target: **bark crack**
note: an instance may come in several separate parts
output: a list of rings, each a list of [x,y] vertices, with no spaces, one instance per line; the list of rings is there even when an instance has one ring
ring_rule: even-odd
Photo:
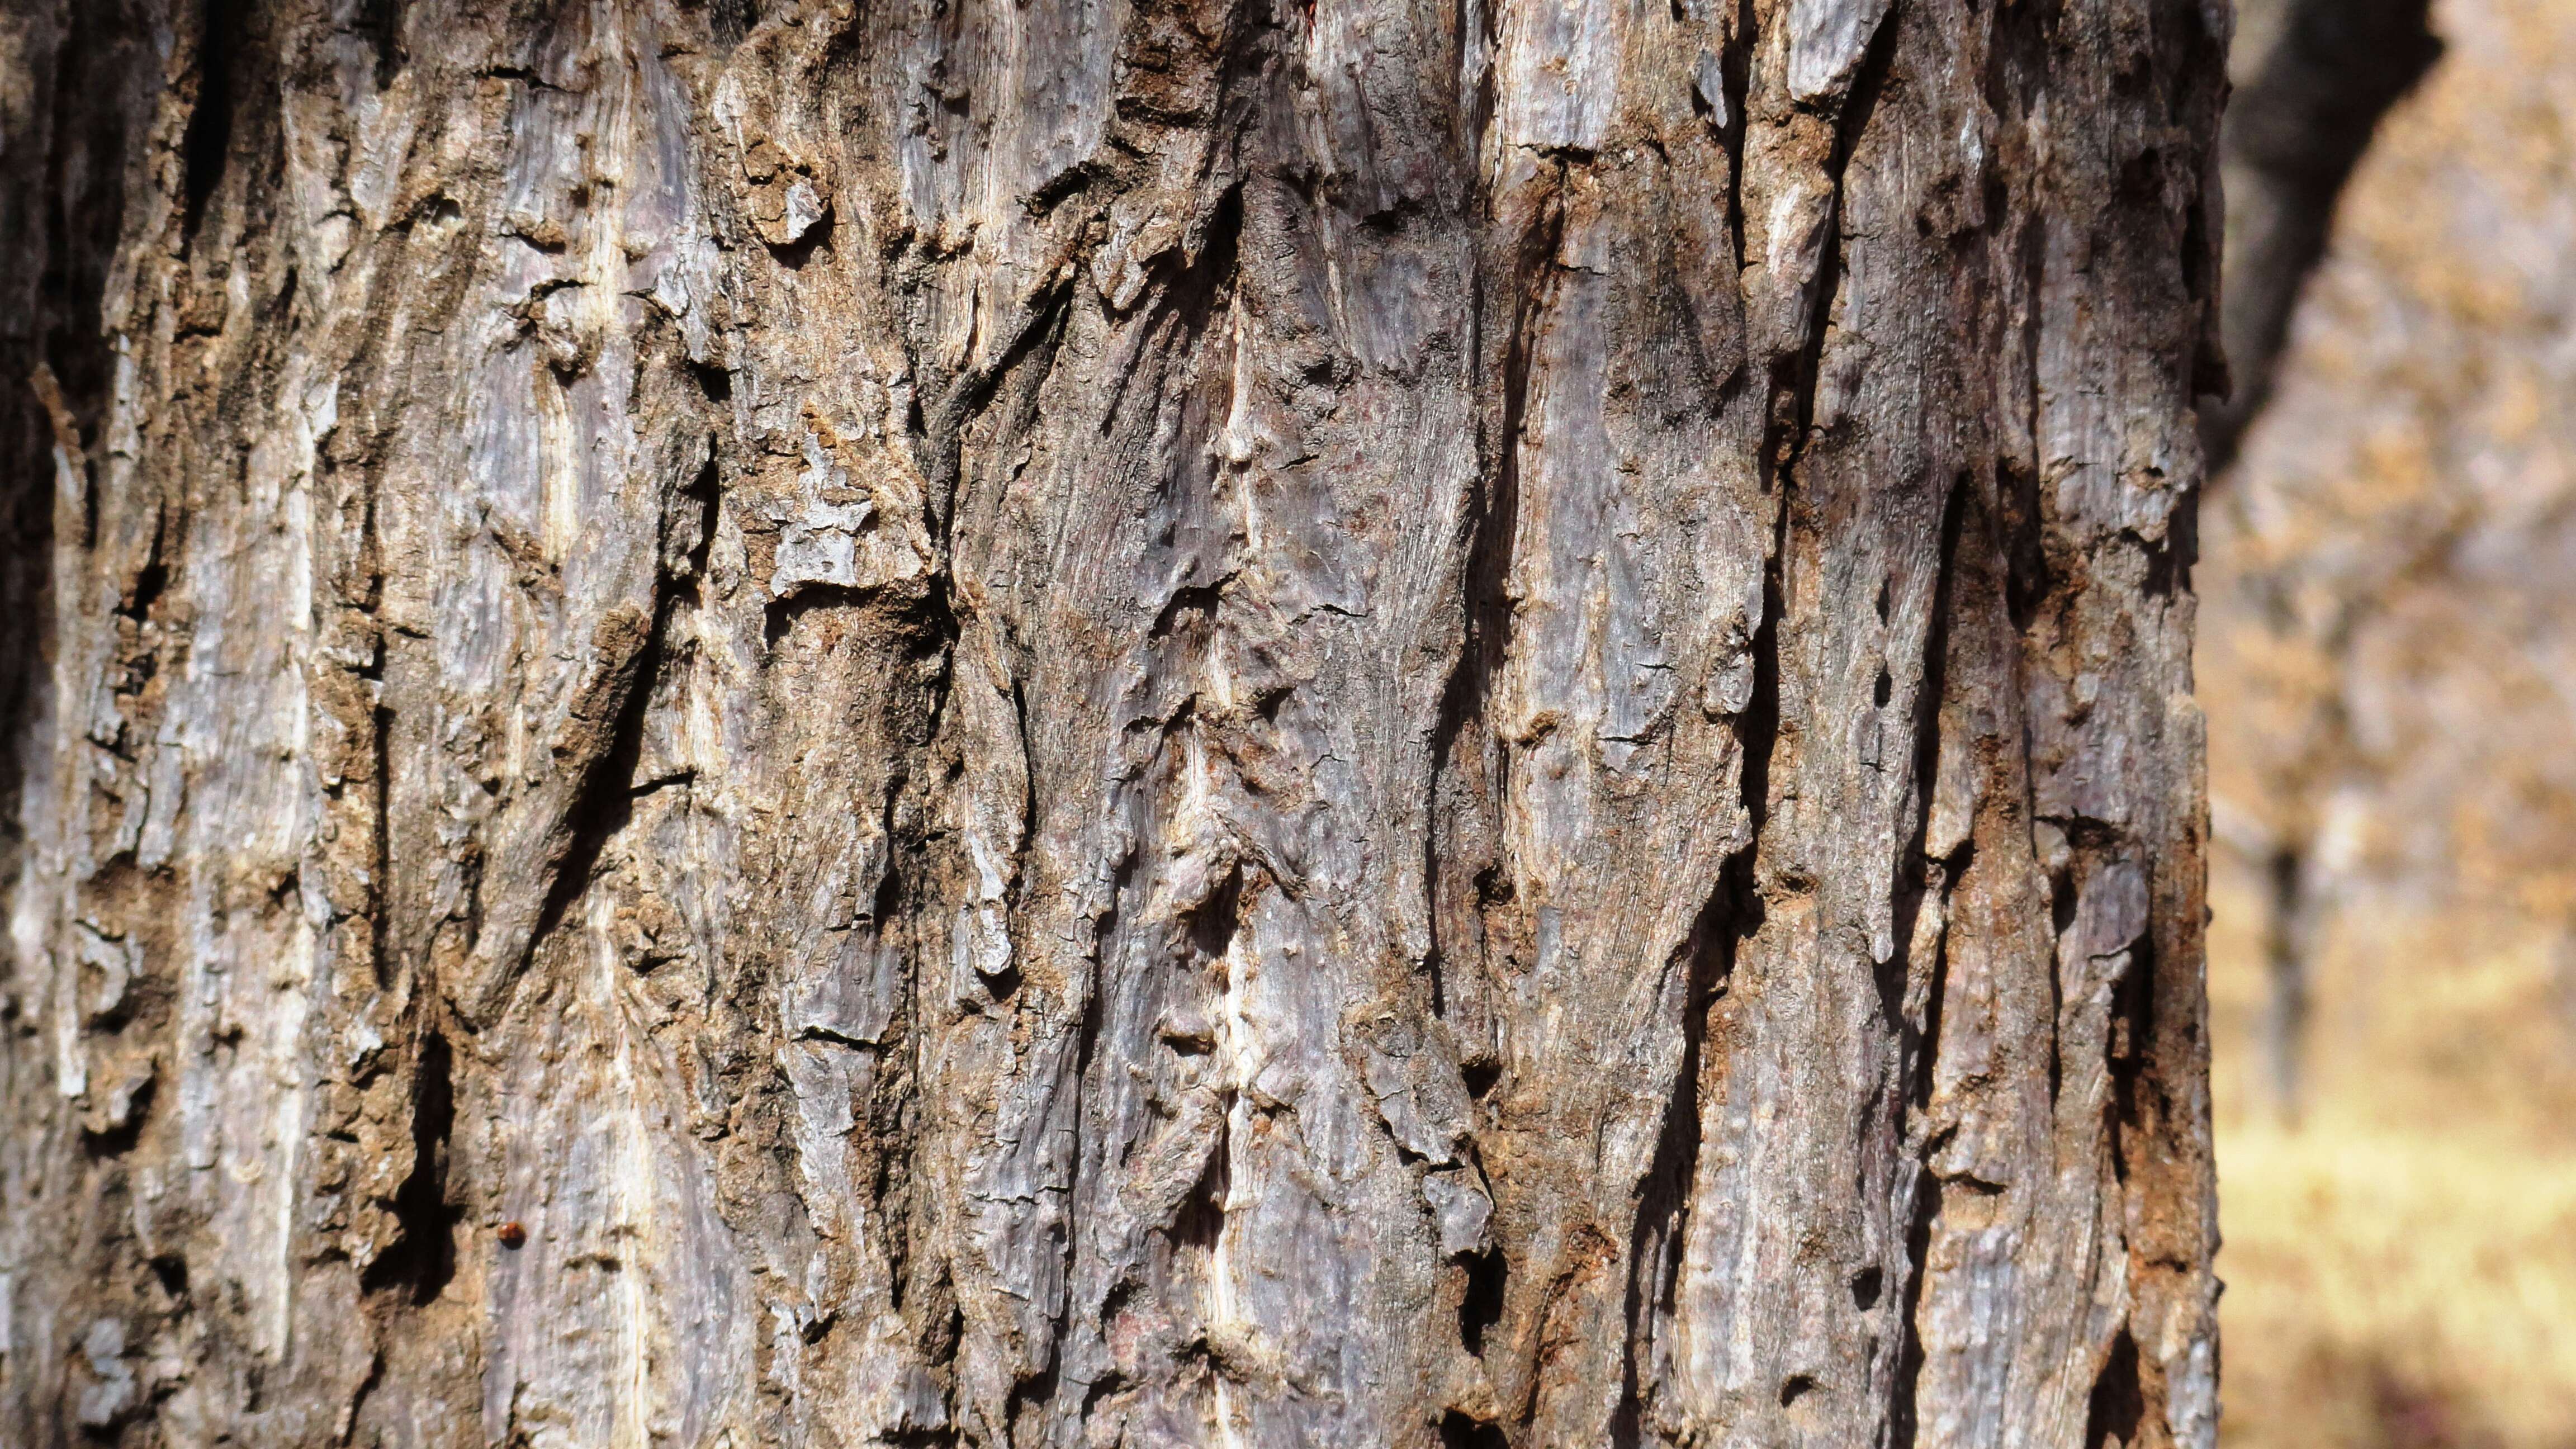
[[[201,0],[198,19],[194,105],[181,142],[182,164],[181,208],[184,239],[194,240],[209,202],[220,183],[229,158],[237,98],[239,47],[247,17],[243,0]]]

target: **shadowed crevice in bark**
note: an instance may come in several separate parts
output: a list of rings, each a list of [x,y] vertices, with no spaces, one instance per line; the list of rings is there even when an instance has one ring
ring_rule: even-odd
[[[1901,1339],[1888,1423],[1890,1449],[1914,1449],[1919,1442],[1921,1382],[1927,1361],[1925,1336],[1919,1320],[1928,1271],[1933,1232],[1940,1213],[1944,1184],[1927,1168],[1919,1169],[1904,1240],[1907,1263],[1903,1294],[1897,1306],[1897,1324]],[[1939,1146],[1937,1137],[1926,1149]]]
[[[1945,901],[1966,873],[1976,848],[1973,831],[1947,858],[1928,857],[1929,830],[1937,799],[1945,717],[1951,704],[1952,654],[1961,610],[1987,609],[1986,595],[2008,591],[2009,567],[1995,533],[1994,509],[1971,472],[1961,472],[1946,499],[1940,551],[1941,567],[1925,649],[1915,771],[1919,801],[1915,832],[1903,857],[1914,877],[1898,895],[1894,936],[1907,979],[1893,989],[1910,994],[1915,963],[1910,960],[1920,912],[1937,892]],[[1901,1263],[1901,1290],[1889,1320],[1899,1339],[1888,1422],[1891,1449],[1912,1449],[1919,1435],[1921,1382],[1926,1360],[1925,1333],[1920,1320],[1934,1226],[1939,1215],[1944,1187],[1929,1163],[1948,1141],[1945,1133],[1923,1136],[1915,1143]],[[1904,1099],[1912,1122],[1927,1122],[1933,1094],[1933,1057],[1941,1038],[1949,959],[1949,932],[1945,926],[1932,942],[1933,960],[1920,964],[1923,986],[1919,1026],[1902,1006],[1890,1011],[1904,1063]],[[1868,1314],[1882,1294],[1885,1279],[1878,1276],[1865,1296],[1855,1283],[1855,1305]],[[1973,561],[1974,578],[1961,577]]]
[[[1823,355],[1831,334],[1831,320],[1845,280],[1845,185],[1850,161],[1874,115],[1893,73],[1901,27],[1891,4],[1872,33],[1852,82],[1835,112],[1832,144],[1824,164],[1824,175],[1833,192],[1826,215],[1823,249],[1806,303],[1809,309],[1798,349],[1778,357],[1773,369],[1771,426],[1761,451],[1766,480],[1779,486],[1783,519],[1792,515],[1797,467],[1811,442]]]
[[[448,1155],[455,1116],[452,1051],[446,1037],[434,1028],[420,1034],[413,1063],[412,1166],[391,1204],[401,1237],[367,1266],[361,1280],[369,1292],[402,1291],[418,1306],[436,1302],[454,1276],[456,1261],[454,1234],[460,1211],[447,1198]]]
[[[2151,1046],[2156,1036],[2157,957],[2154,934],[2146,931],[2129,946],[2126,971],[2116,985],[2112,1000],[2108,1067],[2113,1090],[2107,1136],[2113,1168],[2124,1184],[2132,1177],[2132,1158],[2141,1143],[2153,1141],[2154,1128],[2168,1118],[2170,1103],[2154,1068]]]
[[[59,30],[31,16],[18,38],[27,81],[23,120],[0,127],[0,256],[7,264],[0,286],[0,454],[14,483],[0,494],[0,613],[14,623],[0,632],[0,862],[0,876],[16,878],[22,842],[21,806],[34,756],[24,742],[46,706],[48,645],[56,606],[53,566],[58,488],[76,489],[78,511],[92,518],[116,353],[104,331],[103,297],[127,219],[127,156],[147,122],[160,74],[137,52],[150,38],[120,4],[86,3],[61,7]]]
[[[1488,1333],[1500,1319],[1504,1310],[1509,1281],[1509,1264],[1501,1249],[1494,1246],[1465,1260],[1466,1277],[1458,1311],[1460,1341],[1470,1356],[1483,1356]]]
[[[913,420],[912,442],[915,455],[932,483],[931,525],[944,543],[953,525],[954,504],[962,476],[962,451],[967,427],[1009,388],[1024,423],[1035,426],[1036,392],[1054,369],[1056,354],[1070,321],[1075,292],[1069,280],[1048,285],[1030,299],[1022,326],[990,366],[951,379],[932,405]]]
[[[1555,207],[1548,207],[1545,223],[1520,240],[1509,277],[1497,279],[1487,293],[1515,297],[1501,353],[1499,426],[1486,449],[1491,479],[1472,513],[1462,581],[1463,640],[1443,698],[1431,751],[1434,778],[1448,768],[1463,734],[1473,724],[1484,724],[1492,692],[1510,653],[1513,612],[1507,595],[1519,534],[1519,484],[1518,441],[1528,403],[1532,314],[1544,309],[1543,291],[1547,260],[1557,245],[1560,220]]]
[[[607,745],[576,782],[559,831],[563,842],[544,876],[549,885],[514,969],[499,986],[504,992],[563,922],[571,907],[589,891],[605,848],[632,818],[646,712],[663,659],[673,593],[666,587],[657,601],[652,621],[628,659],[611,662],[601,692],[610,708]]]
[[[763,238],[763,244],[779,265],[791,271],[801,271],[820,257],[828,266],[837,258],[837,250],[834,245],[837,217],[827,211],[791,240],[773,242]]]
[[[2110,1354],[2096,1380],[2088,1402],[2084,1449],[2105,1449],[2139,1443],[2138,1433],[2145,1410],[2138,1350],[2131,1332],[2124,1327],[2115,1337]]]
[[[1880,971],[1879,990],[1888,1028],[1898,1043],[1903,1065],[1902,1093],[1910,1101],[1920,1080],[1928,1077],[1934,1041],[1928,1021],[1918,1027],[1909,1006],[1916,963],[1911,960],[1917,923],[1930,895],[1947,889],[1947,882],[1932,880],[1926,851],[1938,777],[1955,611],[1961,607],[1958,590],[1962,543],[1974,508],[1972,476],[1962,471],[1944,495],[1936,580],[1922,653],[1923,667],[1914,723],[1914,807],[1911,831],[1899,858],[1899,876],[1892,904],[1892,936],[1896,949]]]
[[[729,47],[740,43],[761,20],[766,8],[765,0],[705,0],[709,13],[710,31],[719,44]]]
[[[193,239],[229,158],[239,82],[240,51],[249,8],[245,0],[201,0],[196,37],[196,98],[182,142],[183,177],[182,188],[183,236]]]
[[[1442,1416],[1439,1427],[1440,1449],[1510,1449],[1509,1438],[1500,1426],[1457,1410],[1448,1410]]]
[[[543,882],[543,894],[533,919],[514,911],[503,917],[500,930],[525,930],[525,941],[502,940],[499,956],[462,1005],[470,1028],[479,1028],[504,1008],[519,978],[594,883],[606,848],[633,819],[636,799],[673,782],[639,779],[647,716],[670,653],[673,618],[680,606],[702,607],[699,587],[721,502],[720,469],[711,435],[692,428],[676,430],[684,448],[704,439],[706,450],[683,482],[668,484],[654,533],[652,612],[639,628],[631,605],[610,611],[592,631],[595,676],[574,703],[553,763],[572,777],[553,798],[530,803],[560,811],[539,840],[544,859],[504,864],[535,873],[512,878]]]
[[[354,30],[367,38],[375,53],[374,83],[379,91],[387,88],[411,59],[403,36],[404,20],[411,0],[362,0],[352,22]]]
[[[103,1124],[94,1127],[84,1123],[81,1135],[81,1149],[85,1156],[96,1163],[122,1157],[134,1151],[148,1122],[157,1090],[157,1077],[146,1079],[136,1086],[120,1114]]]
[[[1915,817],[1912,835],[1903,850],[1891,933],[1897,949],[1879,976],[1882,1007],[1900,1055],[1899,1097],[1910,1120],[1920,1123],[1930,1103],[1947,957],[1947,930],[1934,937],[1930,962],[1914,961],[1919,916],[1934,895],[1947,896],[1961,874],[1962,859],[1932,860],[1927,854],[1949,698],[1951,653],[1956,611],[1980,605],[1960,597],[1963,542],[1973,537],[1981,550],[1991,545],[1985,509],[1979,506],[1974,475],[1964,471],[1955,478],[1944,502],[1938,576],[1928,625],[1915,733]],[[1895,1267],[1904,1285],[1889,1320],[1898,1342],[1888,1415],[1889,1442],[1893,1449],[1913,1449],[1919,1430],[1920,1381],[1926,1357],[1920,1311],[1933,1225],[1939,1210],[1941,1186],[1929,1163],[1943,1142],[1916,1129],[1908,1174],[1906,1228]],[[1874,1311],[1883,1293],[1886,1269],[1873,1266],[1854,1285],[1855,1307],[1866,1316]],[[1961,857],[1974,850],[1973,836],[1959,847]],[[1921,1000],[1915,1001],[1919,971]]]
[[[1466,520],[1468,533],[1459,583],[1461,638],[1434,719],[1430,743],[1428,817],[1437,823],[1423,842],[1425,893],[1431,904],[1427,971],[1435,1016],[1450,1015],[1450,972],[1487,970],[1487,964],[1462,952],[1454,962],[1442,935],[1444,878],[1463,875],[1472,910],[1481,915],[1511,891],[1491,825],[1508,807],[1509,774],[1491,716],[1493,696],[1511,651],[1514,610],[1508,594],[1520,537],[1520,438],[1529,402],[1533,318],[1545,310],[1546,277],[1562,232],[1561,210],[1550,203],[1510,246],[1492,245],[1477,266],[1472,304],[1481,342],[1496,310],[1509,309],[1493,364],[1500,370],[1493,436],[1482,440],[1477,490]],[[1501,1083],[1502,1063],[1473,1055],[1490,1047],[1470,1042],[1462,1070],[1480,1100]],[[1461,811],[1444,807],[1444,796],[1461,791],[1481,805],[1483,829],[1453,839]],[[1502,1310],[1498,1286],[1492,1313],[1476,1331],[1476,1343]],[[1503,1261],[1499,1248],[1491,1254],[1498,1285]]]
[[[1683,947],[1687,976],[1682,1013],[1684,1047],[1669,1107],[1641,1193],[1631,1233],[1624,1319],[1628,1328],[1620,1406],[1611,1424],[1616,1449],[1635,1449],[1644,1442],[1645,1384],[1641,1382],[1639,1359],[1672,1315],[1702,1141],[1701,1075],[1711,1013],[1728,986],[1737,941],[1751,934],[1751,926],[1737,918],[1751,892],[1749,850],[1730,858],[1717,891],[1704,906]]]
[[[1754,0],[1738,0],[1734,8],[1731,42],[1720,59],[1720,86],[1728,109],[1727,124],[1720,132],[1720,142],[1728,157],[1727,187],[1723,201],[1725,227],[1729,241],[1729,253],[1741,268],[1746,258],[1746,220],[1744,202],[1747,157],[1746,145],[1751,129],[1748,101],[1751,90],[1753,43],[1759,32]]]
[[[2048,546],[2041,467],[2033,460],[1999,450],[1993,464],[1992,522],[2003,562],[2003,601],[2015,630],[2026,638],[2059,588]],[[2062,0],[2023,5],[1997,25],[1981,87],[1988,106],[2026,126],[2031,123],[2031,78],[2044,74]],[[2012,350],[2015,371],[2033,384],[2017,396],[1998,397],[1998,407],[2013,414],[2016,430],[2037,434],[2042,403],[2036,387],[2045,332],[2039,316],[2032,312],[2005,321],[2001,346]],[[2043,296],[2049,286],[2047,229],[2033,219],[1998,211],[1991,224],[2008,228],[2011,245],[2001,260],[2015,275],[2011,279],[2026,296]]]
[[[1218,314],[1232,301],[1237,281],[1246,204],[1243,183],[1237,179],[1212,201],[1202,227],[1197,251],[1185,262],[1178,247],[1158,256],[1155,264],[1168,270],[1165,279],[1151,289],[1151,301],[1136,330],[1138,352],[1100,414],[1104,432],[1121,420],[1131,386],[1140,381],[1159,386],[1167,380],[1170,369],[1189,354],[1189,348],[1210,338]],[[1145,366],[1147,352],[1156,353],[1154,369]]]

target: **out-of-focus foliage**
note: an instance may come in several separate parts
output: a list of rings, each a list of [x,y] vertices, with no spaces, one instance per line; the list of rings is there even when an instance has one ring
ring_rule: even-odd
[[[2345,193],[2329,260],[2311,283],[2269,407],[2206,511],[2200,665],[2219,836],[2212,963],[2221,1131],[2225,1359],[2230,1449],[2287,1446],[2576,1445],[2576,0],[2446,0],[2434,13],[2448,53],[2385,124]],[[2256,1084],[2273,861],[2298,861],[2314,1004],[2307,1023],[2302,1118],[2290,1128]]]

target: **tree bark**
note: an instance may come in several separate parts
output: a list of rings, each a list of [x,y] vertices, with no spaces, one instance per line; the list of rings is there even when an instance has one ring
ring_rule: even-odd
[[[819,0],[28,0],[5,23],[11,462],[19,488],[16,800],[0,1139],[0,1414],[35,1442],[331,1444],[2210,1445],[2215,1437],[2214,1244],[2203,1031],[2201,721],[2189,694],[2196,390],[2215,358],[2214,133],[2229,20],[2218,0],[1746,0],[1740,4]]]

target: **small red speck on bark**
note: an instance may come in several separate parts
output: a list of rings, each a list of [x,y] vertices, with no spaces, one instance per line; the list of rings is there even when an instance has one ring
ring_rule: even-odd
[[[523,1247],[527,1240],[527,1233],[523,1225],[515,1220],[501,1223],[496,1231],[497,1238],[505,1248],[515,1250]]]

